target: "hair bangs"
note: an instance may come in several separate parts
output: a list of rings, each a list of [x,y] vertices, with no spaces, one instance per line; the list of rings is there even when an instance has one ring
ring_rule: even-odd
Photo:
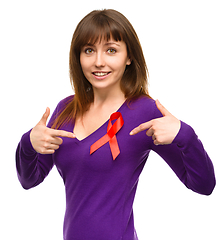
[[[98,42],[99,43],[104,40],[104,41],[108,41],[112,39],[116,41],[124,41],[124,36],[125,34],[123,28],[115,21],[105,15],[96,15],[89,19],[82,29],[79,41],[80,45],[80,48],[88,44],[93,45],[97,43]]]

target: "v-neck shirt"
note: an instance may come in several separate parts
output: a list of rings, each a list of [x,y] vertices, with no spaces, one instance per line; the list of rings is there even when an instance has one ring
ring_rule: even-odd
[[[105,144],[92,154],[90,154],[90,146],[107,133],[107,129],[108,119],[104,124],[91,134],[82,140],[67,138],[63,138],[63,142],[59,149],[53,154],[45,155],[36,153],[31,144],[30,139],[30,131],[24,134],[18,146],[16,154],[16,160],[18,177],[23,187],[27,189],[34,187],[41,183],[55,164],[64,182],[66,193],[66,211],[64,221],[64,240],[138,240],[134,225],[133,204],[139,178],[151,150],[159,154],[167,163],[182,182],[190,189],[201,194],[211,194],[215,185],[215,177],[212,163],[201,142],[191,127],[182,121],[180,130],[172,144],[166,145],[154,145],[152,138],[147,136],[145,131],[139,133],[133,136],[129,135],[131,130],[143,123],[163,116],[156,106],[155,101],[147,97],[141,97],[138,99],[134,100],[129,103],[125,102],[118,110],[122,115],[124,121],[124,125],[116,135],[120,153],[114,161],[113,159],[109,144]],[[54,118],[66,105],[74,96],[70,96],[59,103],[52,116],[51,120],[48,125],[50,127]],[[70,122],[59,128],[66,131],[72,132],[74,128],[74,123]]]

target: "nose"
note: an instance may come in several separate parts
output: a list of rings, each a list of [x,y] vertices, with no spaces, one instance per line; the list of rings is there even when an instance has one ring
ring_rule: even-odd
[[[99,50],[96,54],[95,65],[97,68],[104,67],[105,65],[105,60],[102,52],[100,51]]]

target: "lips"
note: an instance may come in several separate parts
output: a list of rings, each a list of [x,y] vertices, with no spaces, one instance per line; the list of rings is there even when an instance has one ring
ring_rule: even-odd
[[[106,78],[111,72],[97,72],[99,71],[95,72],[92,73],[96,79],[102,80]]]
[[[93,75],[100,77],[108,75],[110,72],[93,72]]]

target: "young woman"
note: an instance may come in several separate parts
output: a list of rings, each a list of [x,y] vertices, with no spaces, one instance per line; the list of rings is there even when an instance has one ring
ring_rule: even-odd
[[[50,113],[48,108],[39,123],[31,130],[23,135],[16,152],[16,158],[18,177],[25,190],[34,187],[41,183],[55,164],[64,181],[66,192],[66,212],[64,222],[64,240],[138,240],[134,226],[133,211],[133,204],[139,177],[151,150],[159,154],[168,164],[186,187],[198,193],[208,195],[212,193],[215,185],[215,179],[213,165],[202,144],[192,128],[175,117],[157,101],[155,101],[149,96],[147,86],[148,72],[139,40],[133,28],[127,19],[117,11],[111,10],[94,11],[87,15],[78,25],[73,36],[70,52],[70,77],[76,94],[66,98],[59,103],[50,120],[48,126],[45,125]]]

